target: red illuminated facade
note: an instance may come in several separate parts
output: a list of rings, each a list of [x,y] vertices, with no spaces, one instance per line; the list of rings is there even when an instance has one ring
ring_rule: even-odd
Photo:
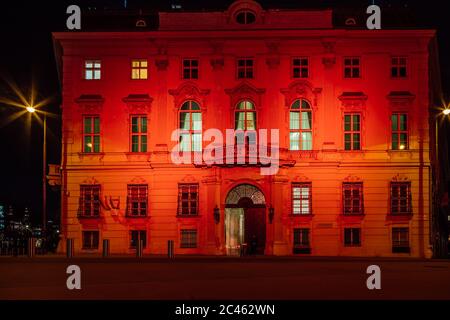
[[[431,181],[429,109],[433,99],[430,85],[433,74],[431,66],[437,59],[433,50],[435,32],[430,30],[366,30],[333,26],[331,10],[265,10],[255,1],[239,0],[223,12],[180,12],[160,13],[158,30],[138,31],[145,21],[138,21],[136,32],[73,32],[53,33],[61,66],[63,90],[62,193],[62,230],[64,238],[74,238],[76,253],[101,253],[103,239],[109,239],[112,254],[133,254],[138,242],[143,239],[145,254],[165,254],[168,240],[175,240],[175,254],[236,255],[244,243],[249,253],[275,255],[431,257]],[[231,165],[176,165],[171,161],[170,152],[177,142],[171,140],[172,131],[182,129],[181,147],[194,152],[203,151],[202,133],[209,129],[280,129],[280,168],[275,175],[261,175],[259,164]]]

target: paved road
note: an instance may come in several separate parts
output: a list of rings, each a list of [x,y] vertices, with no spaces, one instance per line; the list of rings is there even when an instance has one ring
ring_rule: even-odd
[[[308,299],[428,299],[450,300],[450,261],[336,259],[254,258],[236,259],[214,258],[182,258],[171,261],[164,259],[146,259],[138,260],[130,258],[92,259],[37,258],[30,259],[24,258],[0,258],[0,299],[181,299],[211,299],[215,300],[238,299]],[[82,290],[69,291],[66,286],[66,268],[72,264],[80,266],[82,272],[81,279]],[[368,265],[380,265],[382,290],[376,291],[369,291],[366,286],[367,275],[366,270]]]

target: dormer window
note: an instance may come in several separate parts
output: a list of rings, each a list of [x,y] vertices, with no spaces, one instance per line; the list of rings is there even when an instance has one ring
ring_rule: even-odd
[[[243,11],[239,11],[236,15],[236,21],[239,25],[240,24],[246,25],[255,23],[256,19],[256,16],[254,12],[249,10],[241,10]]]

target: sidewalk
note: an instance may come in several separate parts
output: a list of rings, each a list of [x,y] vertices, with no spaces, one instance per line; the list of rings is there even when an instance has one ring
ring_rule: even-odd
[[[69,261],[96,262],[114,262],[121,263],[141,261],[147,263],[156,262],[168,262],[168,261],[189,263],[190,262],[196,263],[201,262],[227,262],[231,263],[246,262],[277,262],[281,263],[288,262],[300,263],[305,262],[324,262],[328,261],[333,262],[398,262],[412,263],[423,262],[425,263],[430,262],[437,263],[435,262],[450,263],[450,259],[433,259],[402,257],[340,257],[304,256],[248,256],[240,257],[219,255],[221,256],[201,255],[176,255],[172,260],[165,255],[145,255],[141,258],[131,255],[111,255],[105,258],[98,254],[90,254],[76,255],[72,258],[68,258],[62,254],[48,254],[46,255],[37,255],[32,258],[25,256],[20,256],[16,257],[10,256],[0,256],[0,262],[36,262],[43,261],[48,262]]]

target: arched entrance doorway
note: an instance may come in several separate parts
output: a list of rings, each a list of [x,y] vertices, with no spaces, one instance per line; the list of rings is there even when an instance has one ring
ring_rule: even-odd
[[[242,184],[233,188],[228,194],[226,199],[225,220],[225,234],[227,255],[240,255],[241,246],[245,245],[248,254],[264,254],[266,239],[266,206],[264,194],[255,186],[248,184]]]

